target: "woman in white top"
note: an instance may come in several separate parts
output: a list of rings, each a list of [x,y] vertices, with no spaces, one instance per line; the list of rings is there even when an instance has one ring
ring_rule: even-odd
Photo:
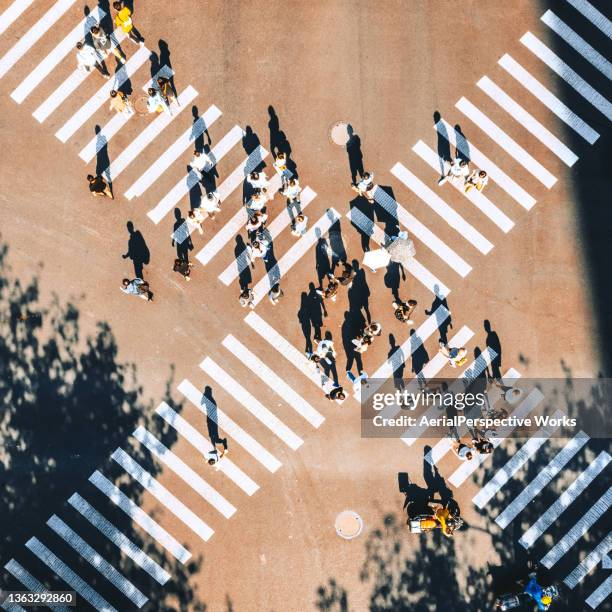
[[[264,213],[258,211],[253,214],[249,219],[246,225],[246,229],[249,234],[254,234],[258,230],[263,227],[266,222],[268,218],[268,215]]]
[[[292,175],[287,166],[287,157],[285,153],[281,151],[275,159],[273,166],[275,170],[281,177],[284,185]]]
[[[247,245],[247,252],[252,263],[256,258],[261,258],[266,262],[266,257],[268,253],[269,245],[269,241],[261,239],[261,240],[254,240],[250,246],[250,251]]]
[[[297,178],[290,178],[285,187],[281,192],[285,197],[287,197],[290,203],[300,203],[300,194],[302,190],[300,186]]]
[[[469,174],[469,166],[467,160],[457,157],[456,157],[452,163],[445,160],[444,163],[444,174],[438,182],[439,185],[444,184],[447,180],[464,185]]]
[[[77,53],[77,61],[78,69],[90,72],[92,68],[95,68],[107,79],[111,77],[103,62],[103,60],[94,47],[85,43],[79,41],[76,45]]]
[[[269,183],[266,175],[264,171],[258,172],[253,170],[247,177],[247,182],[255,189],[267,188]]]
[[[213,165],[212,161],[206,153],[195,150],[192,158],[190,164],[191,168],[196,170],[201,173],[206,170]]]
[[[214,214],[221,211],[220,204],[220,198],[217,191],[207,193],[205,198],[203,198],[201,203],[201,207],[208,215],[212,219],[216,218]]]
[[[306,233],[308,221],[308,217],[300,213],[296,218],[294,222],[292,230],[292,234],[297,237],[300,237]]]
[[[197,230],[201,236],[203,233],[202,225],[206,217],[204,215],[200,208],[195,208],[188,212],[187,223],[190,231]]]
[[[465,193],[469,192],[474,186],[478,191],[482,191],[488,182],[488,177],[487,173],[483,170],[474,170],[465,181]]]
[[[170,108],[168,104],[159,91],[153,88],[149,88],[148,91],[147,107],[149,113],[159,113],[164,112],[170,115],[172,114]]]
[[[360,180],[357,184],[352,185],[352,189],[357,192],[360,196],[365,197],[368,201],[373,202],[374,200],[373,194],[374,190],[374,174],[370,172],[365,172]]]
[[[248,208],[258,211],[265,207],[269,199],[267,188],[263,188],[255,190],[251,198]]]

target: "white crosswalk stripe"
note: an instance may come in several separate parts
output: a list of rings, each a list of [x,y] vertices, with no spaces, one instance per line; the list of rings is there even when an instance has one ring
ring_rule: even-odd
[[[115,608],[108,603],[99,593],[88,585],[71,569],[41,542],[35,536],[26,542],[25,546],[32,552],[45,564],[95,608],[101,612],[118,612]]]
[[[447,140],[450,144],[458,149],[462,155],[469,159],[479,168],[486,171],[489,176],[493,180],[524,208],[529,211],[535,204],[536,200],[530,195],[487,157],[483,153],[478,150],[472,142],[468,144],[463,135],[458,133],[445,120],[440,120],[434,127],[440,135]]]
[[[232,171],[218,188],[217,191],[221,201],[222,202],[227,199],[232,192],[238,187],[253,170],[259,166],[268,155],[268,151],[263,146],[258,146],[254,151],[250,153],[248,157]]]
[[[271,472],[274,473],[281,467],[282,463],[205,396],[188,380],[184,379],[177,387],[180,392],[209,418],[218,424],[217,425],[229,435],[253,457]]]
[[[199,451],[204,459],[206,459],[210,451],[214,450],[213,445],[188,422],[163,401],[158,407],[156,411],[163,419],[171,425],[193,446]],[[225,455],[222,461],[217,463],[220,472],[224,474],[249,496],[253,495],[259,488],[257,484],[239,468]]]
[[[599,455],[574,481],[523,535],[518,542],[524,547],[528,548],[554,523],[563,512],[567,509],[607,466],[611,459],[610,455],[603,450]]]
[[[277,262],[255,286],[253,289],[253,299],[255,306],[265,297],[273,286],[278,283],[289,271],[306,253],[310,248],[316,244],[320,236],[325,235],[329,229],[340,217],[339,213],[330,207],[322,216]]]
[[[55,514],[48,519],[47,524],[50,528],[72,547],[75,551],[97,570],[112,584],[119,590],[139,608],[143,606],[149,599],[109,563],[104,559],[88,544],[62,520]]]
[[[262,404],[234,378],[230,375],[213,360],[207,356],[200,364],[201,369],[205,372],[238,402],[244,406],[250,413],[262,423],[289,447],[293,450],[297,450],[303,443],[303,440],[288,427]]]
[[[485,93],[537,139],[556,155],[570,167],[579,159],[574,153],[526,110],[508,95],[488,77],[484,76],[479,80],[477,84]]]
[[[78,493],[74,493],[67,501],[74,508],[86,519],[120,549],[122,553],[145,571],[160,584],[163,585],[172,577],[159,564],[152,559],[141,549],[96,510],[83,498]]]
[[[12,4],[7,7],[0,15],[0,35],[9,28],[34,1],[35,0],[14,0]]]
[[[0,78],[4,77],[6,74],[23,56],[64,14],[77,0],[57,0],[49,10],[24,34],[17,41],[5,54],[0,60]]]
[[[483,254],[488,254],[494,245],[454,210],[426,185],[404,166],[398,162],[391,170],[392,174],[411,190],[449,225],[459,233],[472,245]]]
[[[567,0],[567,2],[575,8],[586,18],[610,38],[612,38],[612,22],[609,20],[591,4],[586,0]]]
[[[433,293],[439,294],[447,297],[451,290],[447,287],[434,275],[414,257],[409,257],[408,267],[404,268],[428,289]],[[357,208],[353,208],[345,216],[365,234],[370,237],[377,243],[382,246],[390,243],[391,239],[383,230]]]
[[[85,32],[88,32],[92,26],[98,24],[104,17],[107,14],[98,6],[86,17],[78,24],[71,31],[28,75],[11,94],[12,99],[20,105],[44,79],[47,76],[57,67],[68,54],[75,51],[76,43],[83,40]]]
[[[571,589],[575,588],[608,554],[612,549],[612,532],[610,532],[594,550],[590,552],[576,568],[564,579],[564,583]]]
[[[608,120],[612,120],[612,103],[603,96],[589,84],[536,37],[531,32],[527,32],[520,40],[525,46],[575,90],[585,99],[602,113]]]
[[[26,610],[17,604],[7,603],[9,602],[5,601],[0,604],[1,607],[8,612],[26,612]]]
[[[612,576],[608,576],[604,582],[585,600],[588,605],[593,609],[596,609],[612,592]]]
[[[496,519],[496,523],[504,530],[510,523],[542,489],[552,480],[569,461],[586,443],[589,438],[584,432],[578,432],[565,446],[538,475],[531,483],[524,488],[521,492],[500,514]]]
[[[164,152],[135,182],[125,193],[125,197],[130,200],[137,196],[141,196],[170,166],[195,140],[211,127],[214,122],[223,114],[215,105],[211,105],[202,116],[197,119],[190,128],[185,131],[174,143],[167,148]]]
[[[608,78],[612,80],[612,64],[607,60],[562,20],[549,9],[540,19],[586,59],[590,63]]]
[[[97,470],[89,477],[89,481],[93,484],[137,524],[155,540],[165,548],[178,560],[182,563],[186,563],[191,557],[191,553],[186,549],[172,536],[104,476]]]
[[[561,559],[569,550],[590,528],[597,520],[607,512],[612,504],[612,487],[610,487],[586,512],[566,534],[562,539],[557,542],[545,556],[541,559],[541,563],[549,569]]]
[[[148,217],[157,225],[169,211],[175,207],[182,198],[188,194],[191,189],[199,183],[200,179],[200,175],[196,172],[191,170],[186,177],[181,179],[159,203],[155,207],[147,213]],[[212,150],[210,155],[216,164],[241,140],[244,134],[243,130],[238,126],[234,126],[221,140]]]
[[[164,445],[152,434],[141,425],[134,431],[133,436],[140,442],[165,465],[177,474],[184,482],[190,486],[205,500],[209,503],[226,518],[230,518],[236,511],[235,507],[174,453]]]
[[[376,185],[373,196],[376,202],[391,215],[395,217],[411,233],[443,260],[448,265],[457,272],[460,276],[465,277],[472,269],[469,264],[403,207],[398,203],[384,190]]]
[[[15,560],[12,559],[4,565],[5,569],[11,574],[24,586],[30,591],[34,593],[42,593],[47,594],[49,592],[43,584],[33,576]],[[68,608],[64,606],[50,604],[47,607],[55,612],[69,612]],[[4,608],[8,610],[10,608]]]
[[[325,421],[324,417],[304,399],[289,385],[261,360],[236,338],[230,334],[223,340],[222,344],[226,348],[258,377],[265,383],[299,414],[314,427],[317,428]]]
[[[201,519],[169,491],[163,485],[141,466],[121,448],[118,448],[112,453],[111,458],[116,461],[119,465],[148,491],[154,497],[168,509],[197,535],[206,542],[213,535],[214,531]]]

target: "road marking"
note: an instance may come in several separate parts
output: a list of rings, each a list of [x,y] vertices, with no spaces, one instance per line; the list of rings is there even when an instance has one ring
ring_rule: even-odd
[[[159,203],[151,210],[147,214],[154,223],[158,224],[169,211],[177,205],[181,198],[187,195],[193,187],[199,183],[201,176],[191,169],[186,177],[181,179]],[[215,165],[241,140],[244,134],[243,130],[238,126],[234,126],[221,140],[212,150],[210,155],[215,162]]]
[[[134,431],[133,436],[140,442],[165,465],[173,471],[186,483],[190,486],[205,500],[209,503],[226,518],[230,518],[236,511],[235,507],[209,484],[198,474],[186,464],[174,453],[163,444],[151,433],[142,426],[140,426]]]
[[[291,407],[314,427],[318,428],[325,420],[322,414],[320,413],[260,359],[238,340],[233,335],[229,334],[222,342],[223,346],[227,349],[286,402]]]
[[[55,24],[70,7],[74,4],[76,0],[58,0],[25,34],[21,36],[15,44],[5,54],[0,60],[0,78],[2,78],[37,41]],[[4,18],[9,9],[2,14],[1,18]]]
[[[147,471],[142,468],[136,461],[121,448],[117,448],[110,457],[119,464],[135,480],[141,484],[146,490],[169,510],[196,534],[206,542],[213,535],[214,531],[202,520],[169,491]]]
[[[171,407],[163,401],[158,407],[156,411],[165,421],[171,425],[182,435],[201,453],[203,459],[207,459],[208,453],[214,449],[213,445],[188,422],[171,408]],[[226,456],[217,465],[220,471],[232,481],[249,496],[253,495],[260,487]]]
[[[471,266],[411,214],[380,187],[376,186],[373,195],[376,202],[392,216],[396,218],[403,225],[417,238],[428,247],[448,265],[457,272],[460,276],[465,277],[472,270]]]
[[[42,81],[47,76],[55,69],[69,53],[75,50],[76,43],[84,39],[84,33],[89,31],[92,26],[98,24],[104,17],[107,14],[98,6],[86,17],[79,22],[73,29],[29,74],[11,94],[11,98],[20,105],[26,98]],[[21,3],[26,5],[32,0],[24,1]]]
[[[303,444],[303,440],[288,427],[277,417],[264,406],[234,378],[230,375],[213,360],[207,356],[200,364],[200,368],[205,372],[223,388],[231,396],[240,403],[258,420],[263,424],[288,446],[295,451]]]
[[[30,591],[34,593],[41,593],[48,594],[49,592],[43,584],[33,576],[15,560],[12,559],[3,566],[10,573],[22,584]],[[67,607],[59,605],[57,606],[49,605],[46,607],[57,612],[67,612],[70,610]],[[8,610],[10,608],[4,608]]]
[[[0,35],[9,28],[34,1],[35,0],[15,0],[12,4],[6,8],[0,16]]]
[[[454,229],[459,233],[471,244],[483,254],[488,254],[494,245],[488,240],[426,185],[404,166],[398,162],[391,170],[392,174],[411,190],[436,213],[446,221],[448,225]]]
[[[147,597],[100,555],[63,521],[58,516],[54,514],[47,521],[47,525],[67,543],[82,557],[104,576],[113,585],[119,590],[139,608],[140,608],[148,601]]]
[[[608,554],[612,549],[612,532],[610,532],[595,549],[588,554],[583,560],[564,580],[565,584],[573,590]]]
[[[604,582],[585,600],[588,605],[593,609],[596,609],[612,592],[612,576],[608,576]]]
[[[612,22],[606,18],[603,14],[596,9],[586,0],[566,0],[571,5],[599,29],[610,38],[612,38]]]
[[[62,561],[34,536],[26,542],[25,546],[32,552],[46,565],[78,593],[95,608],[101,612],[118,612],[99,593],[89,586],[74,572]]]
[[[231,193],[239,186],[254,169],[260,165],[268,154],[268,151],[260,145],[246,158],[232,172],[217,189],[221,202],[228,198]]]
[[[405,269],[410,273],[429,290],[433,293],[437,293],[443,296],[448,296],[450,290],[434,275],[414,257],[410,257],[408,265]],[[382,246],[390,243],[391,239],[383,230],[357,208],[352,208],[345,216],[364,233],[370,237],[377,243]]]
[[[330,207],[322,216],[275,264],[255,286],[253,289],[253,299],[255,306],[264,298],[265,298],[272,287],[280,281],[301,258],[305,255],[308,250],[316,244],[320,236],[325,235],[329,229],[340,217],[339,213]]]
[[[221,428],[269,471],[274,473],[281,467],[282,463],[268,451],[258,442],[238,425],[234,421],[215,405],[211,402],[188,380],[184,379],[177,387],[180,392]]]
[[[589,529],[597,520],[600,517],[606,513],[612,504],[612,487],[610,487],[600,498],[577,522],[566,534],[562,539],[557,542],[540,561],[549,569],[561,559],[569,550]]]
[[[477,167],[486,171],[492,179],[526,210],[530,210],[535,204],[536,200],[530,195],[487,157],[475,147],[473,143],[467,143],[463,135],[458,133],[445,120],[440,120],[434,127],[440,135],[446,139],[450,144],[458,149],[464,156],[469,158]]]
[[[135,114],[118,113],[113,111],[113,116],[101,129],[100,133],[95,135],[85,146],[79,153],[79,157],[88,164],[96,155],[112,138]],[[164,66],[155,74],[155,80],[159,76],[168,76],[168,78],[173,75],[173,71]],[[143,87],[145,93],[153,82],[151,77]]]
[[[539,472],[537,477],[528,485],[520,493],[504,510],[496,519],[496,523],[504,530],[509,524],[526,506],[559,472],[567,463],[584,445],[588,440],[590,436],[581,431],[568,442],[565,446],[549,463],[544,469]]]
[[[181,154],[220,117],[222,113],[215,105],[211,105],[202,116],[197,119],[190,128],[189,128],[169,147],[163,153],[134,183],[125,193],[125,197],[130,200],[137,196],[141,196],[170,166]]]
[[[170,574],[166,571],[111,523],[96,510],[83,498],[78,493],[74,493],[67,501],[86,519],[120,549],[123,554],[144,570],[160,584],[163,585],[171,578]]]
[[[182,563],[186,563],[191,557],[191,553],[186,549],[172,536],[130,499],[117,487],[97,470],[89,477],[89,481],[93,484],[137,524],[154,539],[170,552],[174,557]]]
[[[560,119],[575,131],[588,142],[593,145],[600,135],[595,130],[579,117],[558,98],[547,89],[507,53],[497,62],[503,68],[535,97]]]
[[[611,459],[610,455],[603,450],[594,462],[590,463],[587,469],[580,474],[574,481],[523,535],[518,542],[525,548],[530,548],[534,543],[558,518],[580,495],[607,466]]]
[[[527,32],[520,40],[528,49],[557,74],[578,93],[592,105],[600,111],[608,120],[612,120],[612,103],[603,96],[589,84],[536,37],[531,32]]]
[[[608,78],[612,80],[612,64],[607,60],[572,29],[562,20],[554,14],[551,10],[547,11],[540,19],[580,54],[590,63]]]
[[[563,161],[567,166],[571,167],[579,158],[573,152],[526,110],[508,95],[488,77],[484,76],[478,81],[477,85],[481,89],[493,100],[538,140]]]

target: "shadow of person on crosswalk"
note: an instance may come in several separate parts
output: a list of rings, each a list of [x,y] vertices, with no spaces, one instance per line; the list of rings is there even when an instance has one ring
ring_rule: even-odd
[[[194,104],[191,110],[193,119],[191,139],[194,141],[194,149],[198,152],[204,152],[204,136],[207,136],[208,144],[209,147],[212,143],[211,137],[208,128],[204,123],[204,119],[200,116],[198,107]]]
[[[456,157],[460,159],[464,160],[469,163],[471,159],[469,143],[466,136],[463,134],[461,126],[457,123],[454,127],[456,134],[455,133],[456,141]]]
[[[176,248],[176,257],[182,262],[189,262],[189,251],[194,248],[191,238],[188,232],[182,230],[186,223],[179,208],[175,208],[174,212],[175,218],[175,222],[173,228],[172,246]]]
[[[295,178],[299,178],[299,174],[297,170],[297,164],[292,157],[292,150],[291,145],[287,138],[285,133],[280,128],[280,121],[273,106],[269,105],[268,110],[270,118],[268,124],[270,135],[270,151],[275,159],[281,152],[286,154],[286,163],[287,169]]]
[[[487,335],[485,341],[486,347],[494,351],[496,355],[491,362],[491,375],[494,380],[501,381],[502,376],[501,372],[502,362],[502,346],[498,334],[492,328],[489,319],[484,319],[483,326]]]
[[[227,438],[221,438],[219,434],[219,430],[217,408],[217,403],[213,396],[213,391],[211,387],[207,385],[202,396],[201,403],[205,411],[206,417],[206,425],[209,438],[213,447],[221,443],[227,451]]]
[[[255,151],[260,144],[260,140],[256,133],[255,133],[250,125],[247,125],[242,139],[242,145],[247,155],[249,155]]]
[[[248,261],[245,260],[247,250],[247,246],[242,235],[238,234],[235,239],[236,244],[234,250],[234,255],[238,271],[238,277],[240,289],[243,291],[249,287],[253,280],[251,270]]]
[[[363,372],[363,362],[361,353],[357,351],[353,340],[361,333],[365,326],[365,320],[360,311],[350,309],[344,313],[344,320],[341,329],[341,335],[342,343],[346,357],[345,372],[350,373],[354,364],[357,366],[357,377]]]
[[[386,271],[383,279],[386,287],[391,291],[393,299],[397,302],[401,301],[399,295],[400,279],[402,281],[406,281],[406,274],[402,264],[398,262],[390,261],[386,268]]]
[[[167,77],[174,96],[175,100],[178,100],[178,93],[175,84],[175,77],[170,58],[171,53],[168,45],[166,41],[162,39],[158,40],[159,52],[159,66],[165,66],[171,71],[168,77]]]
[[[352,125],[348,124],[347,127],[347,132],[349,137],[346,146],[352,183],[356,184],[358,178],[361,179],[364,173],[363,160],[363,154],[361,148],[361,141],[359,135],[355,133]]]
[[[360,267],[359,260],[353,259],[352,264],[355,274],[352,284],[348,291],[348,295],[349,307],[351,310],[364,311],[368,324],[371,324],[371,316],[369,308],[369,298],[371,294],[367,281],[365,271]]]
[[[349,209],[351,212],[356,209],[358,215],[360,213],[373,223],[374,223],[374,209],[365,198],[358,196],[349,202]],[[356,229],[360,237],[362,250],[364,253],[370,251],[370,239],[373,233],[373,229],[369,228],[364,228],[353,220],[351,220],[351,226]]]
[[[430,358],[421,338],[419,338],[415,329],[410,329],[409,335],[411,342],[411,346],[416,348],[412,349],[411,362],[411,372],[415,374],[418,377],[421,373],[425,365],[429,362]]]
[[[441,177],[445,175],[445,162],[452,162],[450,139],[446,126],[442,120],[440,112],[436,110],[433,115],[434,125],[436,127],[437,141],[437,152],[440,168],[440,175]]]
[[[103,11],[103,16],[99,23],[99,24],[103,31],[109,33],[113,32],[114,26],[112,16],[112,11],[109,0],[98,0],[97,7],[99,11]],[[91,40],[91,35],[88,31],[89,40],[86,35],[85,40],[89,43]]]
[[[143,272],[143,266],[149,264],[150,258],[150,252],[145,240],[140,231],[134,229],[134,225],[132,221],[128,221],[126,226],[130,236],[128,242],[127,252],[121,256],[125,259],[129,258],[133,262],[135,277],[137,278],[144,279]]]
[[[445,344],[448,342],[448,329],[453,327],[452,322],[452,318],[450,315],[450,311],[446,297],[441,292],[439,285],[435,284],[433,289],[435,297],[429,310],[425,309],[425,315],[429,316],[435,313],[437,309],[441,306],[449,311],[449,316],[441,319],[438,323],[438,328],[441,341]]]
[[[110,166],[110,159],[108,153],[108,142],[102,131],[100,126],[96,125],[94,129],[96,136],[96,176],[104,176],[112,194],[113,192],[112,180]]]
[[[383,226],[384,231],[387,236],[397,236],[399,229],[399,225],[397,208],[397,204],[392,186],[382,185],[377,185],[375,192],[375,202],[371,204],[363,198],[369,206],[373,209],[376,221]]]

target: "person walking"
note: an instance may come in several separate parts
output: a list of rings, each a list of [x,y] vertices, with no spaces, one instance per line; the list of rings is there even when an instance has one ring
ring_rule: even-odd
[[[171,82],[168,78],[159,76],[156,81],[158,89],[161,95],[168,105],[170,105],[172,101],[177,102],[176,97],[172,88]]]
[[[342,401],[346,398],[346,394],[344,393],[344,389],[340,386],[335,386],[330,389],[330,391],[324,395],[329,400],[338,401]]]
[[[214,165],[209,155],[202,151],[199,151],[196,149],[190,162],[190,167],[198,171],[201,175]]]
[[[239,301],[240,305],[244,308],[248,306],[249,308],[254,309],[255,307],[253,290],[249,288],[245,288],[241,293],[239,297]]]
[[[220,203],[220,197],[216,191],[212,191],[207,193],[205,198],[202,199],[201,206],[202,210],[207,213],[207,214],[213,221],[216,213],[221,212]]]
[[[138,278],[131,280],[124,278],[122,282],[121,290],[128,295],[134,295],[146,300],[149,301],[153,301],[153,295],[147,282],[142,279]]]
[[[154,88],[149,88],[147,91],[148,95],[147,102],[147,108],[149,113],[159,113],[164,112],[169,115],[172,115],[170,107],[167,101],[162,95],[160,91]]]
[[[325,300],[329,299],[333,302],[335,302],[337,298],[337,295],[340,283],[330,272],[327,276],[328,280],[328,286],[323,290],[317,288],[317,293]]]
[[[303,236],[307,231],[308,217],[303,214],[300,214],[296,216],[295,220],[292,225],[292,229],[291,232],[293,236],[299,237]]]
[[[297,178],[290,178],[287,182],[285,186],[281,191],[281,194],[288,198],[288,205],[295,205],[299,206],[301,204],[300,199],[300,194],[302,189]]]
[[[202,211],[199,207],[189,211],[187,220],[188,228],[192,231],[197,230],[200,235],[203,235],[203,230],[202,225],[206,218]]]
[[[94,47],[86,43],[79,41],[76,45],[77,53],[76,53],[78,69],[90,72],[92,68],[97,69],[106,79],[110,79],[110,74],[103,60]]]
[[[460,440],[455,440],[451,448],[458,458],[464,461],[470,461],[473,457],[473,446],[460,442]]]
[[[90,28],[90,32],[95,50],[105,59],[112,53],[121,64],[125,64],[126,60],[125,58],[116,46],[113,46],[111,39],[98,25],[95,25]]]
[[[276,283],[270,290],[268,293],[268,297],[273,305],[276,305],[284,295],[284,293],[280,287],[279,283]]]
[[[369,337],[371,341],[373,338],[381,335],[382,331],[382,325],[377,322],[372,322],[364,328],[364,336]]]
[[[467,362],[467,348],[449,348],[448,345],[441,341],[439,343],[439,352],[443,355],[448,358],[450,366],[454,368],[459,367],[463,365]]]
[[[182,259],[175,258],[174,263],[173,271],[177,272],[183,276],[186,281],[190,281],[190,273],[192,268],[194,264]]]
[[[459,157],[457,157],[451,162],[444,160],[443,166],[443,176],[438,180],[438,185],[442,185],[448,181],[465,186],[469,172],[469,168],[468,161]]]
[[[291,177],[292,173],[288,170],[287,163],[287,157],[285,152],[279,152],[275,159],[273,163],[273,167],[276,172],[280,175],[283,185],[285,185]]]
[[[123,114],[127,116],[134,114],[134,109],[132,104],[127,94],[123,92],[119,92],[115,90],[111,90],[110,95],[110,99],[109,110],[114,111],[119,114]]]
[[[250,258],[253,268],[254,266],[254,260],[261,257],[265,264],[267,261],[267,257],[269,253],[270,242],[265,239],[257,239],[250,244],[251,248],[250,253],[247,247],[247,252]]]
[[[468,176],[465,182],[465,193],[468,193],[474,186],[480,193],[488,183],[489,178],[487,174],[484,170],[480,170],[476,169]]]
[[[222,439],[218,438],[214,443],[212,449],[207,452],[207,463],[212,466],[215,466],[216,471],[220,469],[219,463],[224,456],[230,451],[227,447],[227,438]]]
[[[93,175],[87,175],[87,180],[89,184],[89,189],[91,193],[94,197],[108,197],[111,199],[115,199],[110,188],[103,177],[99,175],[94,177]]]
[[[250,241],[256,238],[257,233],[263,229],[268,218],[268,215],[260,211],[256,211],[252,216],[250,216],[245,227],[248,233]]]
[[[114,19],[115,26],[121,28],[123,32],[127,34],[133,41],[141,45],[144,45],[145,40],[140,33],[134,26],[132,20],[132,11],[127,7],[123,6],[123,2],[119,1],[115,1],[112,5],[116,12]]]
[[[352,189],[356,192],[361,196],[366,198],[370,203],[374,202],[373,191],[374,193],[374,173],[370,172],[365,172],[358,182],[351,185]]]
[[[246,180],[250,184],[253,189],[257,189],[268,188],[269,182],[265,172],[263,171],[258,172],[254,171],[248,175]]]
[[[262,187],[254,190],[250,201],[247,207],[252,210],[259,211],[263,209],[266,205],[270,198],[269,199],[268,191],[266,187]]]
[[[403,323],[408,323],[406,324],[412,325],[414,322],[410,317],[417,305],[417,301],[410,299],[407,303],[402,301],[394,301],[392,305],[394,309],[394,314],[397,320]]]

